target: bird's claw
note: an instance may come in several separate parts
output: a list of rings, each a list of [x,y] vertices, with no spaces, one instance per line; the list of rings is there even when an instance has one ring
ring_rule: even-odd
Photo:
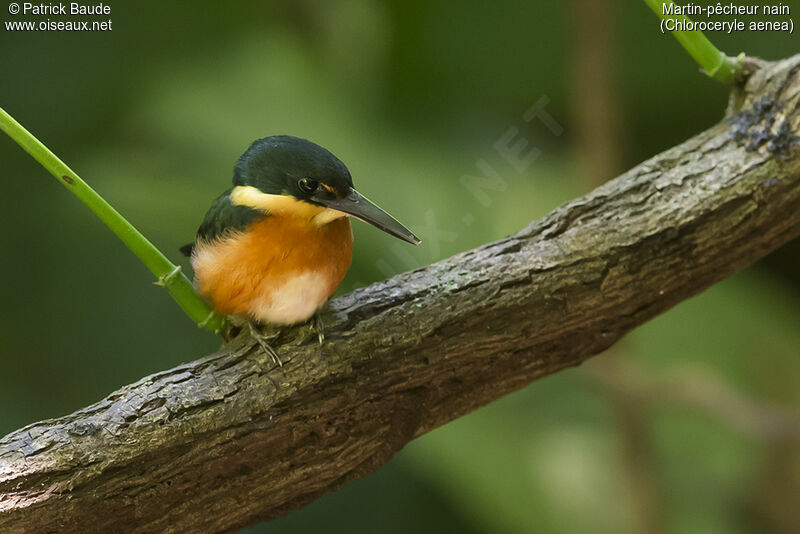
[[[321,315],[318,311],[314,316],[312,322],[311,328],[317,333],[319,345],[323,344],[325,338],[324,329],[324,324],[321,317]]]
[[[279,366],[283,365],[277,353],[269,343],[268,341],[268,337],[261,332],[253,322],[248,321],[248,324],[250,332],[250,336],[254,343],[260,346],[263,351],[270,356],[273,361]]]

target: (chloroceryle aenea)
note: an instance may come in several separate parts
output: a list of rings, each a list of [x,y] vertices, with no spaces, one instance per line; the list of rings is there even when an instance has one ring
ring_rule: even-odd
[[[350,173],[345,165],[329,151],[308,140],[282,135],[256,140],[239,159],[234,169],[233,186],[215,200],[199,228],[195,242],[180,249],[191,256],[197,291],[208,299],[217,313],[242,317],[252,322],[289,325],[308,321],[335,292],[351,264],[353,241],[349,218],[354,217],[414,245],[421,241],[409,230],[354,189]]]

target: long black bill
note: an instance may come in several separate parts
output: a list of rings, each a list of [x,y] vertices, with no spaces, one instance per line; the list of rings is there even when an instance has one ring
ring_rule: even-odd
[[[352,188],[351,191],[346,197],[329,200],[321,201],[326,207],[346,213],[362,221],[370,224],[396,237],[414,245],[418,245],[421,241],[413,233],[391,216]]]

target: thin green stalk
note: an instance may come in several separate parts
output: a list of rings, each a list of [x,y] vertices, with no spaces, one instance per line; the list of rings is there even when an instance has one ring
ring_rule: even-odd
[[[703,69],[708,76],[730,86],[737,77],[741,69],[741,65],[737,58],[728,56],[715,47],[705,35],[699,30],[691,31],[671,31],[683,47]],[[692,22],[686,15],[665,15],[663,11],[664,5],[670,6],[675,4],[670,0],[664,1],[650,0],[643,0],[662,21],[669,19],[681,22]]]
[[[0,107],[0,128],[7,134],[76,196],[100,218],[147,267],[159,280],[155,283],[164,287],[189,317],[201,327],[218,333],[224,325],[224,318],[214,313],[205,301],[197,294],[188,278],[181,272],[181,268],[173,264],[170,260],[51,151],[4,110]]]

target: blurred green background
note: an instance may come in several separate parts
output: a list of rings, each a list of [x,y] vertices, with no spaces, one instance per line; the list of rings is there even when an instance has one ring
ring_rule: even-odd
[[[222,4],[215,2],[112,2],[111,33],[11,32],[0,29],[0,104],[46,143],[159,246],[178,261],[177,247],[190,241],[210,201],[229,184],[235,160],[253,139],[280,132],[309,138],[330,149],[348,165],[359,189],[419,233],[424,245],[414,249],[356,222],[355,262],[341,289],[348,290],[513,233],[553,208],[719,121],[726,106],[727,90],[702,75],[642,2],[541,1],[287,0]],[[253,528],[250,532],[453,532],[476,533],[800,532],[800,245],[794,243],[633,332],[612,350],[583,366],[537,382],[411,443],[380,471],[279,520]],[[99,222],[9,139],[0,138],[3,192],[0,277],[0,435],[37,420],[67,414],[138,378],[215,351],[219,342],[190,323],[134,257]],[[721,49],[775,59],[797,52],[798,38],[784,33],[711,34]],[[493,146],[512,127],[539,152],[529,167],[516,170]],[[491,164],[506,185],[480,201],[458,182],[462,174],[478,175],[478,160]],[[539,101],[563,130],[559,136],[539,120],[525,121],[522,114]],[[13,20],[3,5],[0,20]]]

